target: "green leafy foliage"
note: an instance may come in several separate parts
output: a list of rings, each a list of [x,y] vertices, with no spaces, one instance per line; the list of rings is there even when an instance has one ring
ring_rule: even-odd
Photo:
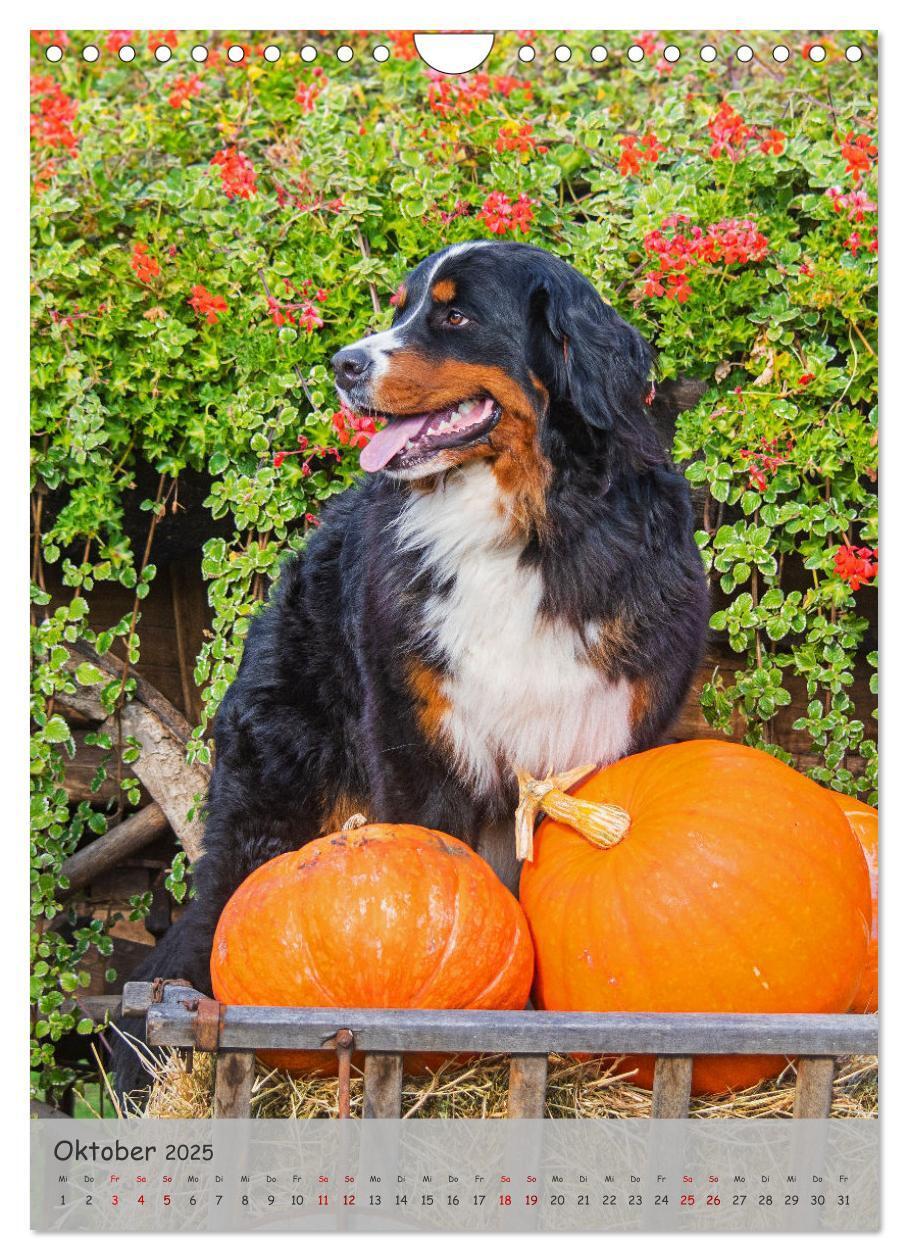
[[[874,39],[862,31],[823,36],[824,62],[801,55],[801,37],[645,32],[640,66],[614,53],[598,65],[585,52],[596,42],[622,49],[628,37],[546,33],[533,66],[516,58],[526,34],[501,34],[485,70],[458,80],[431,78],[404,31],[387,34],[391,60],[376,64],[362,35],[343,36],[357,54],[343,65],[326,50],[309,66],[289,50],[273,65],[260,52],[281,35],[154,32],[176,48],[170,63],[157,64],[139,32],[75,32],[59,66],[43,59],[49,31],[33,43],[33,503],[38,540],[33,557],[33,770],[34,1064],[41,1089],[68,1083],[54,1061],[54,1042],[86,1021],[60,1008],[86,979],[80,964],[90,946],[110,952],[102,926],[60,928],[70,912],[59,872],[65,858],[110,820],[89,804],[70,805],[62,781],[74,745],[59,700],[102,681],[90,665],[69,672],[67,647],[80,638],[140,665],[142,606],[156,573],[123,530],[138,459],[158,470],[159,492],[143,504],[150,526],[179,507],[180,477],[188,469],[210,473],[212,533],[200,559],[214,622],[194,668],[206,705],[189,756],[209,761],[211,720],[236,671],[247,627],[288,550],[304,545],[327,499],[356,481],[363,424],[338,410],[326,365],[336,348],[391,319],[393,296],[410,266],[440,245],[497,235],[538,243],[570,261],[657,346],[662,376],[705,379],[706,395],[679,419],[674,453],[706,500],[698,538],[715,593],[713,627],[740,657],[730,677],[715,676],[700,697],[709,722],[787,758],[772,729],[796,692],[807,697],[806,713],[793,724],[810,735],[820,782],[874,798],[876,752],[856,709],[856,666],[864,667],[866,622],[856,598],[876,574],[876,128]],[[117,583],[134,594],[133,614],[97,633],[88,624],[96,584]],[[52,609],[42,586],[43,565],[58,565],[69,597]],[[166,882],[178,900],[187,894],[187,866],[178,854]],[[100,696],[111,713],[132,684],[114,682]],[[84,63],[75,50],[90,41],[102,48],[97,64]],[[127,39],[139,48],[135,63],[120,63],[115,50]],[[773,63],[772,43],[795,45],[788,64]],[[578,50],[567,66],[550,56],[561,41]],[[187,56],[197,42],[213,50],[202,66]],[[672,67],[659,56],[668,41],[683,53]],[[758,52],[746,65],[732,51],[743,41]],[[720,50],[713,65],[697,57],[704,41]],[[123,778],[121,799],[137,800],[136,779]],[[228,44],[247,48],[242,64],[226,59]],[[849,43],[866,50],[857,65],[843,57]],[[49,491],[63,494],[52,517],[44,507]]]

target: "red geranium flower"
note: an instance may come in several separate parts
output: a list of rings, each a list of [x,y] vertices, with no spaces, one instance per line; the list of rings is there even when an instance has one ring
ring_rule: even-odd
[[[877,576],[878,568],[878,550],[865,547],[858,548],[849,542],[839,547],[834,559],[835,575],[847,582],[854,592]]]
[[[250,199],[256,195],[256,175],[251,161],[239,150],[234,146],[229,146],[217,152],[211,160],[210,164],[220,167],[222,189],[228,198]]]
[[[209,324],[219,323],[218,312],[224,313],[229,309],[226,300],[222,297],[211,294],[204,286],[199,284],[194,286],[187,301],[193,308],[197,315],[204,317]]]
[[[148,253],[148,246],[141,242],[136,242],[133,247],[133,251],[130,260],[130,266],[141,283],[150,284],[151,280],[160,275],[161,269],[157,260]]]

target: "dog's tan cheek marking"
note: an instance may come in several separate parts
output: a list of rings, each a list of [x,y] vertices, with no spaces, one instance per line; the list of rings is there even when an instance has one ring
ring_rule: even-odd
[[[436,410],[482,392],[492,395],[501,406],[502,418],[487,440],[462,452],[453,447],[448,453],[451,468],[478,458],[489,458],[498,485],[508,501],[507,511],[518,531],[525,533],[532,528],[543,530],[545,525],[545,495],[552,469],[542,453],[538,438],[537,413],[541,408],[540,401],[531,399],[520,385],[498,366],[473,364],[451,359],[432,361],[413,351],[399,351],[392,355],[388,368],[376,386],[374,400],[375,409],[392,414]]]
[[[432,298],[439,302],[452,302],[456,295],[456,285],[453,279],[448,278],[437,281],[432,287]]]

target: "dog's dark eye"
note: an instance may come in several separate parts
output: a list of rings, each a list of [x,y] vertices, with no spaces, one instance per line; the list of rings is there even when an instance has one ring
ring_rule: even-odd
[[[447,314],[445,321],[448,326],[457,327],[464,326],[470,322],[468,318],[456,309],[452,309]]]

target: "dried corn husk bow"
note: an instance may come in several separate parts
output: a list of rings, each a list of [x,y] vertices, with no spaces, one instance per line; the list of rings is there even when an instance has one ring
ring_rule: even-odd
[[[567,793],[597,768],[593,763],[556,774],[549,771],[540,779],[519,768],[515,770],[519,788],[519,801],[515,815],[516,855],[518,860],[533,860],[533,837],[537,814],[541,811],[556,820],[571,826],[595,847],[608,848],[618,843],[626,833],[631,823],[630,815],[620,806],[582,800]]]

